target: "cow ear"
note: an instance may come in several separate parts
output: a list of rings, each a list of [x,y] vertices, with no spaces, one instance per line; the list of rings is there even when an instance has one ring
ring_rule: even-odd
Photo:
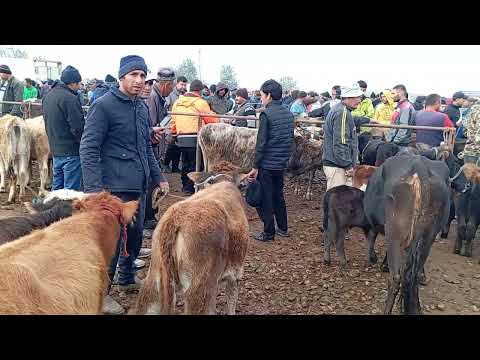
[[[129,224],[132,222],[136,212],[137,212],[139,201],[135,200],[136,201],[130,201],[122,204],[122,207],[121,212],[124,223]]]
[[[187,174],[188,178],[194,182],[195,184],[199,183],[202,178],[204,175],[204,173],[200,172],[191,172]]]

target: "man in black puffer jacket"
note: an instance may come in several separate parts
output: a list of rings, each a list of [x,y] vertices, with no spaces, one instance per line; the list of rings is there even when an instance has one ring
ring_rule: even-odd
[[[284,184],[284,172],[292,152],[292,147],[294,136],[294,118],[288,109],[282,106],[282,86],[274,80],[268,80],[261,86],[261,100],[265,110],[260,115],[260,124],[256,143],[255,166],[248,175],[250,180],[257,179],[261,183],[263,190],[262,205],[257,210],[264,225],[264,232],[252,236],[257,240],[266,242],[274,240],[275,233],[281,236],[288,236],[287,214],[283,190]],[[275,220],[278,226],[275,227]]]

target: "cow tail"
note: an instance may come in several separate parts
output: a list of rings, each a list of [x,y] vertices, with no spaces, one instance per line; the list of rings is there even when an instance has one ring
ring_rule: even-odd
[[[429,204],[429,193],[427,187],[422,182],[420,178],[427,179],[429,174],[418,169],[416,174],[411,177],[411,184],[414,201],[410,203],[413,208],[409,234],[410,239],[408,239],[409,245],[406,250],[406,258],[402,289],[403,307],[404,312],[408,314],[414,314],[420,311],[419,306],[417,303],[419,287],[419,277],[420,273],[423,269],[420,259],[422,252],[429,250],[424,248],[424,242],[421,236],[415,236],[415,231],[419,223],[421,214],[421,209]]]
[[[328,226],[329,207],[329,205],[328,207],[330,195],[328,192],[324,195],[323,202],[323,211],[324,209],[323,216],[323,231],[326,235],[326,233]]]

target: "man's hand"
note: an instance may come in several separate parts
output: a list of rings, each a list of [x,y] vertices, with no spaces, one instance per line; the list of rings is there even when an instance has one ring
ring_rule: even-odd
[[[258,169],[253,168],[248,174],[248,181],[252,182],[252,181],[256,180],[256,179],[258,175]]]
[[[160,182],[160,184],[159,184],[161,192],[166,195],[167,194],[169,193],[169,183],[165,181],[166,182]]]
[[[163,135],[165,132],[165,128],[163,127],[153,127],[152,130],[153,130],[152,135],[152,143],[157,144],[159,143],[162,137],[162,133]]]

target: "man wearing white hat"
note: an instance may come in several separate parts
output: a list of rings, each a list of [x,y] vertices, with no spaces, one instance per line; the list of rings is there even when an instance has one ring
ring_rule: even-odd
[[[356,83],[352,87],[341,87],[341,102],[332,107],[327,116],[324,126],[324,140],[323,167],[327,180],[327,191],[335,186],[346,185],[352,185],[351,178],[354,166],[356,166],[358,157],[358,142],[354,120],[351,113],[360,103],[363,92]]]

